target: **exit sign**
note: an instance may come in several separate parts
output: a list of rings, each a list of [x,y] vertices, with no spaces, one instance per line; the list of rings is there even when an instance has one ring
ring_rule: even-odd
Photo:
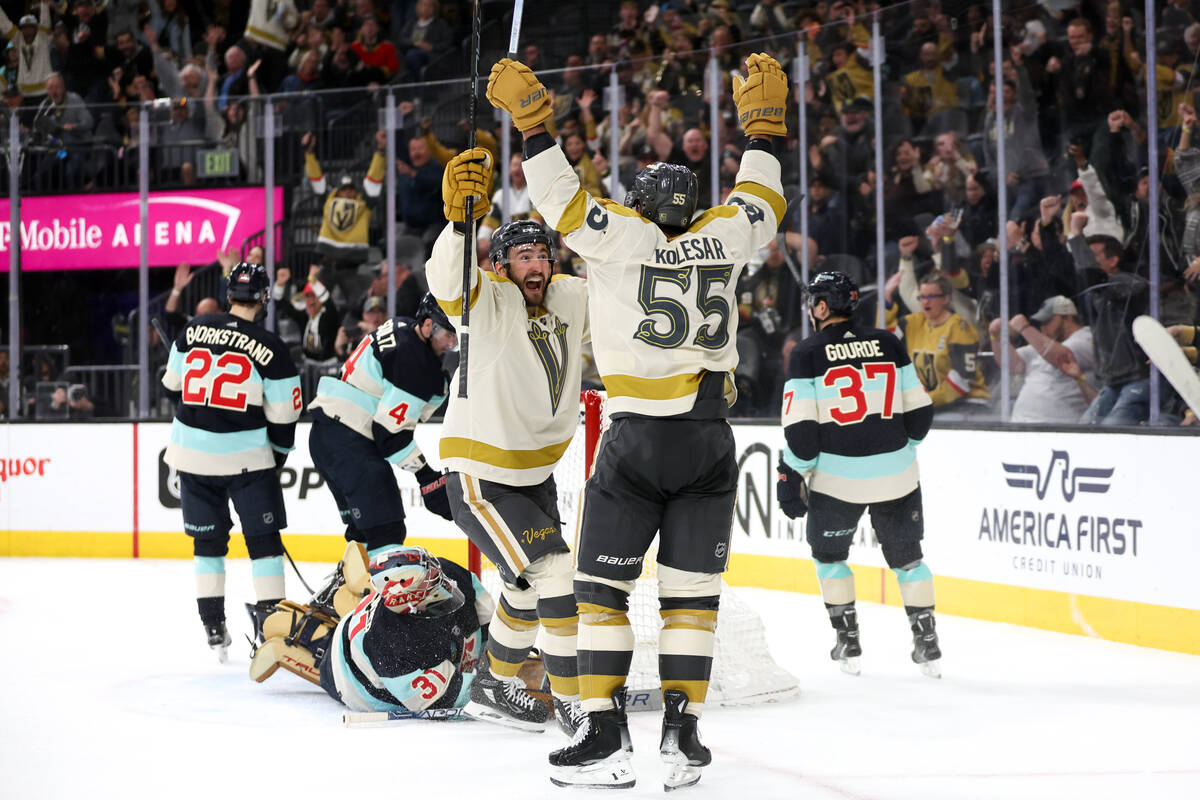
[[[198,177],[203,178],[226,177],[237,177],[239,169],[238,151],[233,149],[216,148],[218,149],[202,149],[198,151],[197,165],[198,169]]]

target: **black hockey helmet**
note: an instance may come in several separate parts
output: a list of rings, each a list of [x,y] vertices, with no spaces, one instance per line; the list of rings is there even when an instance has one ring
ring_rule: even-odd
[[[452,614],[465,605],[465,596],[454,580],[445,573],[438,558],[419,546],[396,545],[386,548],[371,558],[368,568],[373,589],[381,594],[384,606],[395,613],[406,613],[427,617],[443,617]]]
[[[550,263],[554,263],[555,246],[551,235],[544,226],[533,219],[513,220],[500,227],[492,236],[489,254],[493,266],[507,266],[509,250],[513,247],[524,244],[545,244],[550,254]]]
[[[837,271],[826,271],[816,275],[805,288],[809,308],[824,299],[832,316],[851,317],[859,300],[859,288],[847,274]]]
[[[686,166],[657,162],[646,167],[637,174],[632,187],[627,193],[623,204],[637,211],[644,217],[657,224],[677,228],[687,228],[697,207],[699,187],[695,174]]]
[[[239,262],[232,269],[228,278],[227,296],[229,301],[248,304],[256,304],[264,301],[269,285],[269,280],[265,266],[261,264],[243,262]]]
[[[432,293],[427,292],[420,301],[415,318],[420,325],[427,319],[432,319],[435,326],[444,329],[454,334],[456,330]]]

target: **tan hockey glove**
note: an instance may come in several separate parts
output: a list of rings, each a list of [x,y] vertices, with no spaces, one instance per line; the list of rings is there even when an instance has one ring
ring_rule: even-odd
[[[756,53],[747,58],[747,77],[744,81],[739,75],[733,77],[733,97],[738,109],[739,125],[747,136],[758,135],[782,136],[786,134],[785,118],[788,90],[788,80],[776,59],[764,53]]]
[[[472,217],[479,220],[489,212],[493,180],[492,159],[488,150],[481,146],[458,154],[448,162],[443,172],[442,191],[445,218],[452,222],[466,222],[466,201],[468,197],[474,197]]]
[[[495,107],[508,112],[512,115],[514,124],[521,132],[545,123],[552,115],[552,106],[549,92],[526,65],[504,57],[494,65],[490,73],[486,94],[488,101]]]

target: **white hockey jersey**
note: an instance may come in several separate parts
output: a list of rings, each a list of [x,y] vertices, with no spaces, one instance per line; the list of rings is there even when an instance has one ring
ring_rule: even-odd
[[[577,277],[553,275],[539,316],[528,314],[521,289],[508,278],[476,268],[473,275],[470,302],[469,398],[457,397],[457,373],[452,381],[449,406],[445,416],[439,451],[443,466],[485,480],[516,486],[537,485],[548,477],[568,447],[578,425],[582,345],[589,340],[586,281]],[[435,243],[426,271],[430,290],[456,326],[461,323],[461,292],[464,237],[447,224]]]
[[[244,37],[249,41],[280,51],[286,50],[290,36],[299,22],[299,14],[293,0],[252,0]]]
[[[591,318],[605,321],[593,332],[594,357],[608,396],[607,411],[652,416],[671,416],[692,411],[700,383],[706,373],[732,373],[738,362],[736,347],[737,313],[735,287],[747,260],[774,235],[786,209],[778,160],[770,153],[750,149],[744,154],[734,189],[724,205],[713,207],[698,217],[684,234],[669,238],[659,227],[627,207],[606,199],[594,199],[585,190],[557,145],[525,160],[523,165],[534,206],[549,225],[563,234],[566,245],[587,261]]]

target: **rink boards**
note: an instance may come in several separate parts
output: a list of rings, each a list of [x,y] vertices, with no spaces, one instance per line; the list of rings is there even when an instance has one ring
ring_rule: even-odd
[[[1200,451],[1200,441],[1181,436],[936,429],[919,449],[926,521],[925,558],[936,577],[937,605],[943,612],[1200,654],[1200,588],[1192,575],[1200,558],[1200,527],[1194,509],[1195,480],[1189,475]],[[170,427],[164,423],[4,425],[0,450],[0,556],[191,557],[191,542],[183,535],[176,477],[161,459]],[[802,528],[782,515],[774,501],[774,467],[784,440],[777,425],[735,425],[741,471],[728,580],[731,584],[817,593],[817,582]],[[301,425],[283,477],[289,518],[284,540],[296,560],[336,561],[345,545],[333,500],[307,454],[308,425]],[[898,604],[898,588],[864,518],[851,557],[860,600]],[[464,561],[467,544],[455,527],[421,508],[415,481],[402,474],[411,541]],[[426,423],[417,432],[419,446],[436,462],[439,425]],[[563,491],[564,519],[573,519],[574,494]],[[231,554],[246,555],[240,537],[234,537]],[[559,476],[560,488],[570,485],[570,477]],[[578,460],[563,468],[578,471]]]

